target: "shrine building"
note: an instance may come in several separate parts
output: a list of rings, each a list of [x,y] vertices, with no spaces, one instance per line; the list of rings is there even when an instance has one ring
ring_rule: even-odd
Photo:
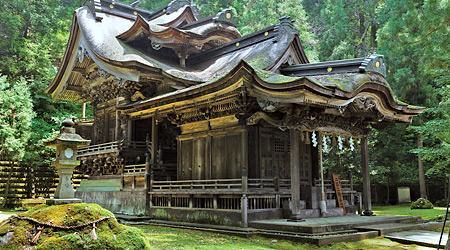
[[[382,54],[363,58],[315,63],[309,63],[291,17],[283,17],[274,25],[242,37],[236,26],[236,17],[229,8],[208,18],[199,18],[196,6],[187,0],[176,0],[154,12],[112,0],[87,0],[84,6],[75,11],[69,41],[56,77],[46,90],[54,99],[70,100],[93,107],[94,117],[76,118],[76,132],[92,142],[90,146],[79,148],[77,157],[82,163],[77,169],[88,176],[76,190],[76,196],[86,202],[97,203],[115,213],[150,216],[155,219],[240,226],[244,227],[254,220],[283,218],[296,221],[312,217],[342,216],[357,212],[361,200],[364,215],[372,215],[367,141],[372,128],[381,129],[392,123],[408,123],[424,109],[399,102],[385,79],[386,69]],[[356,191],[347,176],[333,176],[339,188],[335,188],[331,179],[323,179],[322,145],[335,140],[361,152],[362,194]]]

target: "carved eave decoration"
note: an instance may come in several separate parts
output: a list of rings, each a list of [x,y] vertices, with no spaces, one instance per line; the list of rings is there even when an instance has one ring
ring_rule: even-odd
[[[318,131],[353,136],[360,136],[367,133],[367,125],[374,124],[379,127],[385,124],[396,122],[409,123],[413,117],[423,111],[423,108],[416,108],[396,103],[388,87],[382,82],[366,82],[353,92],[349,92],[321,86],[306,77],[296,78],[291,78],[291,81],[283,83],[272,83],[262,80],[252,67],[244,62],[242,62],[228,74],[217,81],[199,85],[174,93],[119,107],[126,114],[133,118],[139,119],[156,115],[168,116],[179,124],[214,118],[210,114],[215,108],[206,108],[216,104],[233,103],[233,111],[239,119],[244,118],[249,126],[258,123],[261,119],[283,130],[295,127],[302,130],[311,131]],[[294,107],[310,107],[313,111],[298,112]],[[198,118],[202,112],[204,117]],[[367,79],[377,79],[368,77]],[[284,114],[281,118],[280,113]]]

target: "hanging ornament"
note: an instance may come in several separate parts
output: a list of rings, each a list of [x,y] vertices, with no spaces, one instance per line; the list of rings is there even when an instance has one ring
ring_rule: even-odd
[[[336,138],[335,135],[333,135],[331,140],[331,144],[332,146],[336,146],[337,144]]]
[[[314,131],[312,134],[312,142],[314,147],[317,147],[318,142],[317,141],[316,133]]]
[[[337,138],[338,142],[338,144],[339,150],[343,150],[343,144],[342,137],[340,136],[338,136],[338,140]]]
[[[305,141],[304,134],[301,130],[300,132],[300,139],[303,143]]]
[[[323,150],[326,151],[328,150],[327,141],[327,139],[325,135],[324,134],[322,138],[323,146]]]
[[[354,151],[354,142],[352,137],[350,137],[349,142],[351,152],[352,151]]]
[[[305,143],[306,145],[310,145],[311,143],[310,136],[309,138],[309,133],[307,132],[305,132],[305,140],[306,138]]]
[[[355,149],[359,149],[359,143],[357,138],[355,141]]]
[[[348,137],[344,137],[344,145],[347,149],[349,146],[349,138]]]
[[[98,237],[95,230],[97,228],[94,222],[93,227],[93,228],[90,234],[91,238],[91,240],[97,240],[98,238]]]

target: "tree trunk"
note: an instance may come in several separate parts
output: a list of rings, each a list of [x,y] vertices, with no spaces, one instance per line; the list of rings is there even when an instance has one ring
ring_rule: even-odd
[[[420,193],[420,197],[426,199],[427,199],[426,186],[425,182],[424,167],[423,169],[422,155],[420,154],[418,154],[418,165],[419,177]],[[421,139],[421,134],[418,134],[417,139],[417,144],[419,149],[421,149],[423,146],[423,142]]]
[[[389,204],[389,203],[390,198],[389,200],[390,193],[390,187],[389,189],[390,186],[388,181],[387,188],[387,196],[385,204]]]
[[[3,202],[2,207],[5,207],[7,203],[9,190],[10,184],[11,179],[12,177],[14,162],[10,162],[10,169],[6,185],[5,190],[4,198]]]

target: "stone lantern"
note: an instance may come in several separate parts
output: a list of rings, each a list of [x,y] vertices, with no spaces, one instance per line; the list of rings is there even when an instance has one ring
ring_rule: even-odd
[[[60,131],[60,135],[53,139],[44,142],[45,146],[56,147],[56,159],[51,163],[57,169],[59,177],[59,182],[54,195],[54,199],[47,200],[47,204],[52,205],[72,203],[78,203],[82,200],[74,198],[74,190],[71,181],[74,168],[81,163],[77,159],[77,148],[83,146],[89,145],[91,141],[83,139],[81,136],[75,133],[74,123],[71,119],[67,119],[62,122],[63,127]]]

